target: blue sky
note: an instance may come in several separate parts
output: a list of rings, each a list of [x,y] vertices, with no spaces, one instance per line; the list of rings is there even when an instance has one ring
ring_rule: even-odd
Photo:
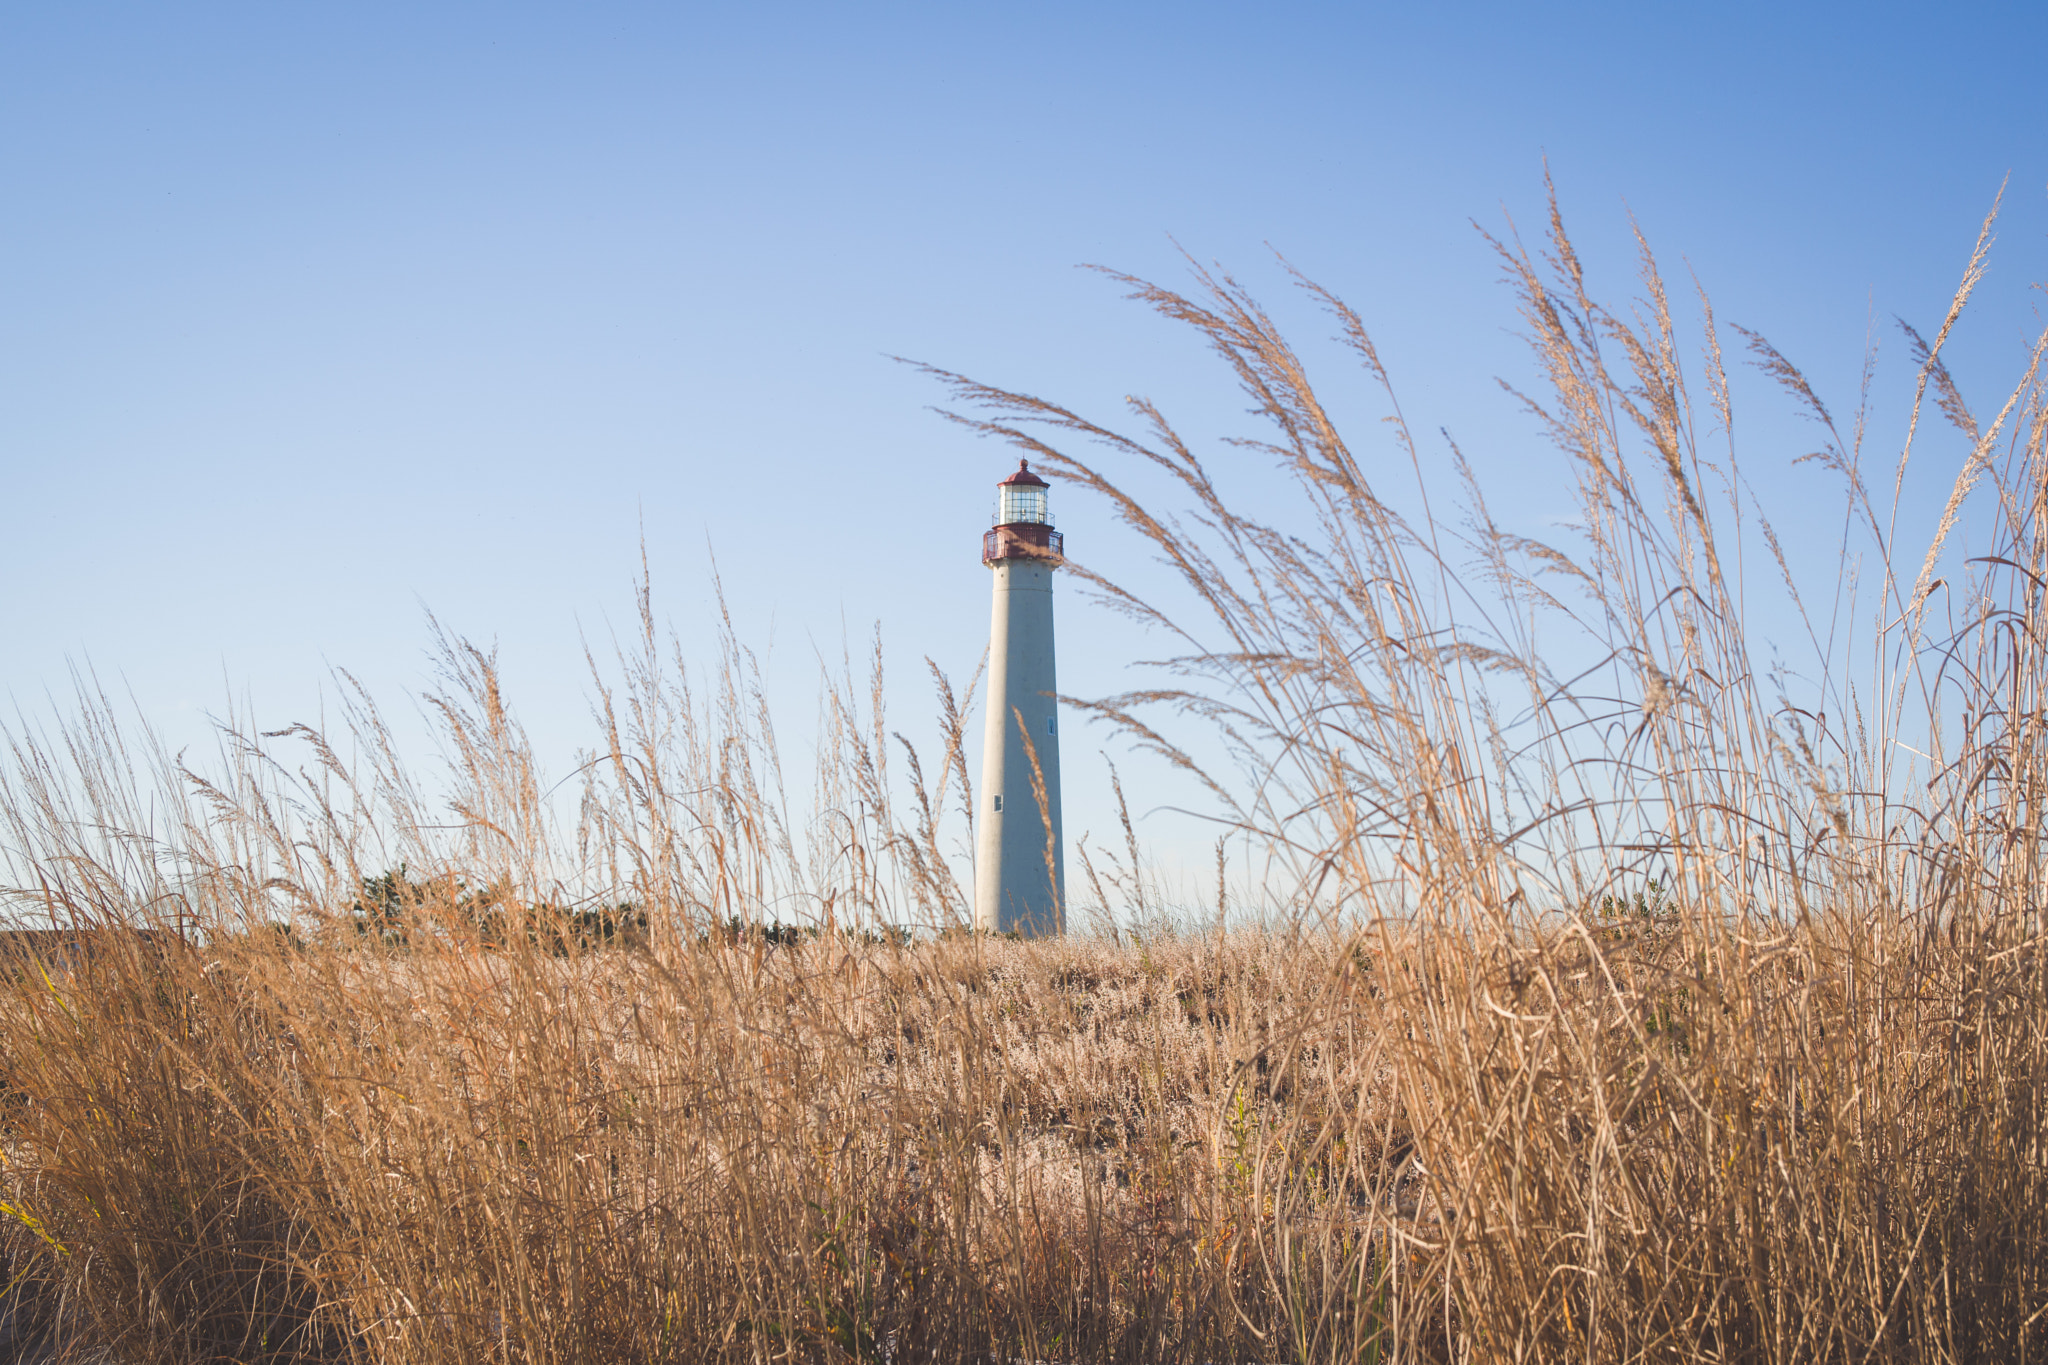
[[[192,742],[232,691],[266,728],[314,715],[331,664],[390,696],[427,682],[423,605],[458,632],[498,642],[515,703],[556,772],[588,738],[580,639],[628,622],[643,530],[661,612],[709,658],[711,552],[746,639],[768,648],[789,729],[809,720],[816,657],[882,624],[906,725],[926,714],[920,655],[966,675],[987,631],[987,582],[975,551],[1006,456],[933,417],[934,387],[888,357],[903,354],[1102,412],[1141,392],[1204,432],[1242,431],[1240,412],[1197,347],[1124,302],[1085,262],[1180,280],[1175,244],[1235,269],[1313,349],[1329,325],[1288,298],[1268,244],[1362,311],[1420,428],[1450,427],[1487,480],[1536,524],[1552,514],[1555,460],[1492,381],[1527,378],[1509,297],[1474,223],[1540,225],[1545,157],[1586,254],[1612,293],[1630,288],[1629,211],[1674,271],[1696,270],[1724,318],[1764,331],[1848,409],[1868,326],[1937,323],[1992,195],[2011,177],[1991,278],[1950,359],[1968,394],[1995,401],[2015,376],[2048,272],[2048,5],[1668,5],[236,5],[10,7],[0,26],[0,687],[27,717],[63,714],[71,665],[89,663],[176,742]],[[1070,599],[1062,605],[1062,686],[1084,696],[1126,688],[1144,643]],[[1057,506],[1075,556],[1114,574],[1139,571],[1137,549],[1071,499]],[[1801,439],[1763,407],[1753,468],[1766,493],[1800,505],[1817,477],[1772,460]],[[1103,825],[1090,736],[1068,731],[1069,831]],[[1368,413],[1358,375],[1330,361],[1332,400]],[[1256,498],[1269,474],[1249,464],[1231,473]]]

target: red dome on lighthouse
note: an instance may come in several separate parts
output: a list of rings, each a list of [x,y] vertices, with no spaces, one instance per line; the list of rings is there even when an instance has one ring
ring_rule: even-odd
[[[998,487],[1017,485],[1049,487],[1046,481],[1031,472],[1028,465],[1028,460],[1020,458],[1018,470],[1000,482]]]

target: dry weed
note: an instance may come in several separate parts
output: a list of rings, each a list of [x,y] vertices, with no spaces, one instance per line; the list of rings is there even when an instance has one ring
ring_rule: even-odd
[[[720,668],[700,687],[652,623],[597,686],[598,735],[571,815],[543,784],[485,653],[445,638],[446,685],[432,700],[456,762],[447,802],[430,799],[358,688],[343,733],[257,733],[229,718],[220,762],[203,774],[122,731],[93,692],[60,736],[14,735],[0,790],[15,905],[81,937],[61,962],[19,956],[0,985],[0,1069],[7,1078],[0,1332],[56,1332],[136,1359],[453,1361],[960,1360],[1961,1361],[2035,1358],[2048,1344],[2048,994],[2040,952],[2048,457],[2040,346],[1996,417],[1973,416],[1941,352],[1983,270],[1981,241],[1947,320],[1918,350],[1907,462],[1927,389],[1970,448],[1931,544],[1911,548],[1865,476],[1866,418],[1842,430],[1791,361],[1745,333],[1760,370],[1810,414],[1876,573],[1807,624],[1818,654],[1804,694],[1751,657],[1755,549],[1792,575],[1737,463],[1731,386],[1711,309],[1685,339],[1647,247],[1632,309],[1599,304],[1554,210],[1543,250],[1499,242],[1544,382],[1528,406],[1567,458],[1583,534],[1553,546],[1501,529],[1454,449],[1469,519],[1454,527],[1369,476],[1268,314],[1230,278],[1201,271],[1191,294],[1128,280],[1140,299],[1206,338],[1271,425],[1262,453],[1299,481],[1300,526],[1239,516],[1190,442],[1142,401],[1134,437],[1047,402],[949,376],[970,423],[1100,496],[1179,573],[1189,617],[1076,568],[1112,602],[1186,645],[1165,687],[1086,705],[1202,782],[1263,863],[1266,927],[1161,932],[1137,845],[1083,866],[1149,932],[1024,945],[963,934],[964,696],[935,669],[941,733],[927,763],[883,721],[880,660],[830,681],[819,767],[792,799],[753,663],[728,627]],[[1388,376],[1359,318],[1304,280],[1376,383]],[[1201,725],[1243,769],[1205,768],[1187,726]],[[1425,468],[1387,387],[1397,454]],[[1982,556],[1960,565],[1944,544],[1966,522]],[[1704,370],[1708,412],[1694,413],[1687,367]],[[175,952],[125,929],[177,931]]]

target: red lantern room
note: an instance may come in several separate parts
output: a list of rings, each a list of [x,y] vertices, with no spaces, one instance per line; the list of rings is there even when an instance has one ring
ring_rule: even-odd
[[[1020,459],[1018,470],[998,483],[998,501],[992,528],[985,533],[982,560],[984,566],[1015,559],[1058,561],[1063,555],[1063,535],[1052,529],[1047,482],[1030,471],[1028,461]]]

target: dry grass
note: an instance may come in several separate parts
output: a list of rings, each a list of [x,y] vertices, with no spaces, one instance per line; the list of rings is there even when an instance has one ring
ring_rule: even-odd
[[[1256,862],[1265,925],[1025,945],[931,932],[902,943],[875,925],[965,923],[952,824],[972,809],[960,739],[969,700],[939,676],[937,747],[900,743],[850,666],[830,685],[812,789],[791,800],[750,659],[733,642],[705,687],[646,629],[598,692],[599,734],[572,817],[542,786],[486,655],[445,640],[448,800],[429,799],[359,691],[339,733],[254,734],[233,722],[207,776],[127,739],[97,702],[57,738],[16,735],[0,793],[17,901],[61,924],[181,926],[193,946],[168,953],[113,932],[59,971],[18,970],[0,990],[0,1061],[10,1081],[0,1242],[16,1326],[144,1359],[454,1361],[945,1360],[2026,1361],[2048,1350],[2048,996],[2041,947],[2048,431],[2037,351],[1997,416],[1979,421],[1940,356],[1983,263],[1981,241],[1949,319],[1915,351],[1908,462],[1926,398],[1969,447],[1932,545],[1910,546],[1867,479],[1864,417],[1843,433],[1793,365],[1758,337],[1749,353],[1817,421],[1867,566],[1808,627],[1817,655],[1803,682],[1775,680],[1751,658],[1746,623],[1786,562],[1737,465],[1730,384],[1710,309],[1684,342],[1648,250],[1633,311],[1600,307],[1555,214],[1542,256],[1501,243],[1547,389],[1529,404],[1568,460],[1584,525],[1568,548],[1500,529],[1468,476],[1460,524],[1374,486],[1269,317],[1233,281],[1200,273],[1192,296],[1131,281],[1140,297],[1209,340],[1271,425],[1261,451],[1296,477],[1306,515],[1286,528],[1238,516],[1190,444],[1146,404],[1131,437],[1039,400],[953,378],[966,420],[1103,497],[1180,572],[1176,615],[1082,569],[1076,574],[1184,647],[1168,686],[1093,706],[1204,782]],[[554,956],[552,935],[479,930],[479,904],[567,916],[626,899],[650,916],[644,940]],[[365,877],[419,868],[396,948],[354,932]],[[1135,840],[1083,868],[1095,895],[1153,914]],[[1372,378],[1387,376],[1359,319],[1311,285]],[[733,919],[824,924],[822,935],[776,946]],[[1694,414],[1681,355],[1697,345],[1707,411]],[[1420,479],[1425,459],[1391,405],[1392,429]]]

